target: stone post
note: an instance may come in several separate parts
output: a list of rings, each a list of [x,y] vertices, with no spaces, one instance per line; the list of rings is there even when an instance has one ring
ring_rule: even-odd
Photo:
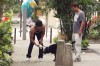
[[[72,52],[72,50],[71,52],[72,48],[71,44],[67,43],[65,43],[64,47],[64,51],[63,62],[63,66],[73,66],[73,65]]]
[[[66,43],[62,40],[59,40],[57,44],[57,48],[56,59],[55,66],[73,66],[72,56],[71,49],[71,45],[67,44],[64,44]]]

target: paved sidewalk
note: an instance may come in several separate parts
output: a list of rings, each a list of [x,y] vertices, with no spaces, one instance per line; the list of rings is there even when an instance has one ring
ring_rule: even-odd
[[[27,40],[22,40],[22,37],[19,37],[19,31],[18,33],[19,29],[17,26],[17,39],[16,44],[14,44],[12,43],[14,47],[14,52],[12,56],[13,56],[13,61],[14,61],[12,66],[55,66],[55,62],[53,62],[54,57],[53,54],[48,54],[44,55],[43,61],[41,62],[38,61],[38,49],[35,45],[33,48],[32,57],[30,61],[26,61],[26,55],[29,43],[29,36],[27,32]],[[74,65],[72,66],[100,66],[100,44],[90,44],[89,49],[90,50],[87,50],[83,52],[82,51],[81,57],[82,55],[82,61],[80,62],[74,62]],[[49,46],[50,45],[49,40],[49,36],[50,36],[48,32],[48,38],[44,37],[44,44],[45,46]],[[57,31],[55,29],[53,36],[54,37],[55,36]]]

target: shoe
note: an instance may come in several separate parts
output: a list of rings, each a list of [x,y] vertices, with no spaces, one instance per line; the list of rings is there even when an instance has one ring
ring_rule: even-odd
[[[53,61],[55,62],[55,58]]]
[[[80,63],[81,59],[81,58],[77,58],[77,59]]]
[[[26,61],[30,61],[30,58],[26,58]]]
[[[81,58],[77,58],[72,61],[76,62],[81,62]]]
[[[42,62],[43,60],[43,58],[39,58],[39,62]]]

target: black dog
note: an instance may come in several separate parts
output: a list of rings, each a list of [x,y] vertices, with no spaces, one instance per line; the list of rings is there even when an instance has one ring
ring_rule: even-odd
[[[50,53],[54,54],[55,57],[53,61],[55,61],[56,57],[57,44],[54,44],[50,45],[50,46],[45,48],[43,52],[45,54]],[[75,41],[73,41],[71,42],[72,46],[74,45]]]
[[[55,58],[57,57],[56,56],[57,44],[54,44],[50,45],[50,46],[45,48],[43,52],[45,54],[50,53],[54,54]],[[53,60],[54,62],[55,60],[56,59]]]

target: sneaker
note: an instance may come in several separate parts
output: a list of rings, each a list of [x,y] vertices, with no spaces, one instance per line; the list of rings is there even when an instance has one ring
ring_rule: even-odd
[[[39,62],[42,62],[43,60],[43,58],[39,58]]]
[[[26,58],[26,61],[30,61],[30,58]]]
[[[77,58],[72,61],[76,62],[81,62],[81,58]]]
[[[81,59],[81,58],[77,58],[77,59],[80,63]]]

